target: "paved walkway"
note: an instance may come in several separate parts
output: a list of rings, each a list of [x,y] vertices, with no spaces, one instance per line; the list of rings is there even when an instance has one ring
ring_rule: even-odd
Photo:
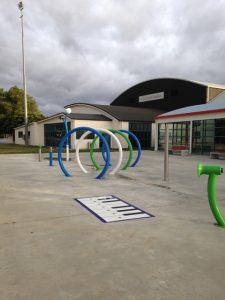
[[[89,166],[90,174],[83,174],[73,161],[66,164],[74,176],[70,178],[64,177],[56,163],[54,167],[49,167],[46,159],[39,163],[36,155],[0,155],[0,283],[0,300],[151,300],[182,300],[209,300],[225,298],[225,230],[217,227],[208,205],[206,188],[207,176],[197,178],[196,167],[199,160],[205,163],[218,164],[225,168],[225,161],[194,156],[188,157],[170,156],[170,181],[163,183],[163,154],[144,150],[140,165],[127,171],[122,171],[116,176],[108,176],[102,180],[94,180],[95,171]],[[135,220],[105,224],[73,200],[76,197],[90,197],[113,194],[155,215],[155,218]],[[225,174],[218,177],[218,199],[225,215]],[[87,153],[82,153],[82,160],[90,165]]]

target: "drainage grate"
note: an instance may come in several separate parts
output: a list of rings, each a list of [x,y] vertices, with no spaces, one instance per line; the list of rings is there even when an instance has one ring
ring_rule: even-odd
[[[78,202],[103,222],[112,222],[128,220],[154,217],[154,215],[150,214],[123,200],[122,200],[115,196],[109,195],[110,196],[105,196],[86,198],[76,198],[75,200]]]

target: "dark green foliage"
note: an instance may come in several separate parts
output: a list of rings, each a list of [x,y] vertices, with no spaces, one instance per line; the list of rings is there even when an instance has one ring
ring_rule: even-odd
[[[0,133],[11,134],[13,133],[13,128],[24,124],[24,94],[23,90],[13,85],[7,92],[0,88]],[[35,100],[32,96],[28,95],[27,94],[28,112],[28,122],[38,121],[46,117],[41,113]]]

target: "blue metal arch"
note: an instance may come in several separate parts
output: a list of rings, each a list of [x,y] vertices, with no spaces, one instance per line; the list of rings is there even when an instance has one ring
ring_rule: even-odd
[[[103,158],[106,163],[107,158],[106,157],[105,151],[106,152],[104,145],[103,143],[101,150],[102,154],[102,156]],[[110,148],[109,142],[110,144],[110,136],[105,134],[105,136],[104,136]],[[109,166],[111,166],[111,162],[109,160]]]
[[[126,133],[130,135],[135,141],[138,149],[138,154],[135,160],[130,166],[130,167],[134,167],[138,162],[140,160],[141,154],[141,146],[139,141],[135,134],[130,131],[126,130],[122,129],[124,130],[118,130],[124,133]]]
[[[106,150],[106,162],[104,167],[97,177],[96,178],[96,179],[100,179],[103,177],[107,170],[109,166],[110,162],[110,152],[108,144],[106,140],[102,134],[96,130],[92,128],[88,127],[78,127],[71,130],[63,136],[63,137],[60,142],[58,152],[58,161],[61,169],[65,176],[69,177],[71,176],[69,172],[66,169],[63,163],[62,158],[62,153],[64,144],[72,134],[78,131],[90,131],[95,134],[101,139]]]

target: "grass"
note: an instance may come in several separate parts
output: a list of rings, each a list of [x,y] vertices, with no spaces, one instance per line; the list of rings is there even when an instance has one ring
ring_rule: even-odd
[[[26,146],[22,145],[8,144],[0,144],[0,154],[19,154],[34,153],[34,154],[39,152],[39,146]],[[42,153],[49,153],[49,147],[41,147],[42,149]],[[58,149],[57,148],[53,148],[53,152],[57,152]]]
[[[30,146],[11,144],[0,144],[0,154],[33,154],[31,153],[36,154],[39,152],[39,146]],[[42,154],[43,153],[49,153],[49,151],[50,147],[41,147]],[[57,147],[53,147],[53,153],[57,153],[58,149]],[[89,150],[87,149],[80,149],[80,152],[89,152]],[[111,152],[116,151],[118,150],[116,149],[110,149]],[[96,152],[102,151],[99,149],[95,149],[95,153]],[[122,150],[124,151],[128,151],[128,149],[126,148]],[[70,153],[75,151],[70,149]],[[65,149],[62,151],[65,152]]]

